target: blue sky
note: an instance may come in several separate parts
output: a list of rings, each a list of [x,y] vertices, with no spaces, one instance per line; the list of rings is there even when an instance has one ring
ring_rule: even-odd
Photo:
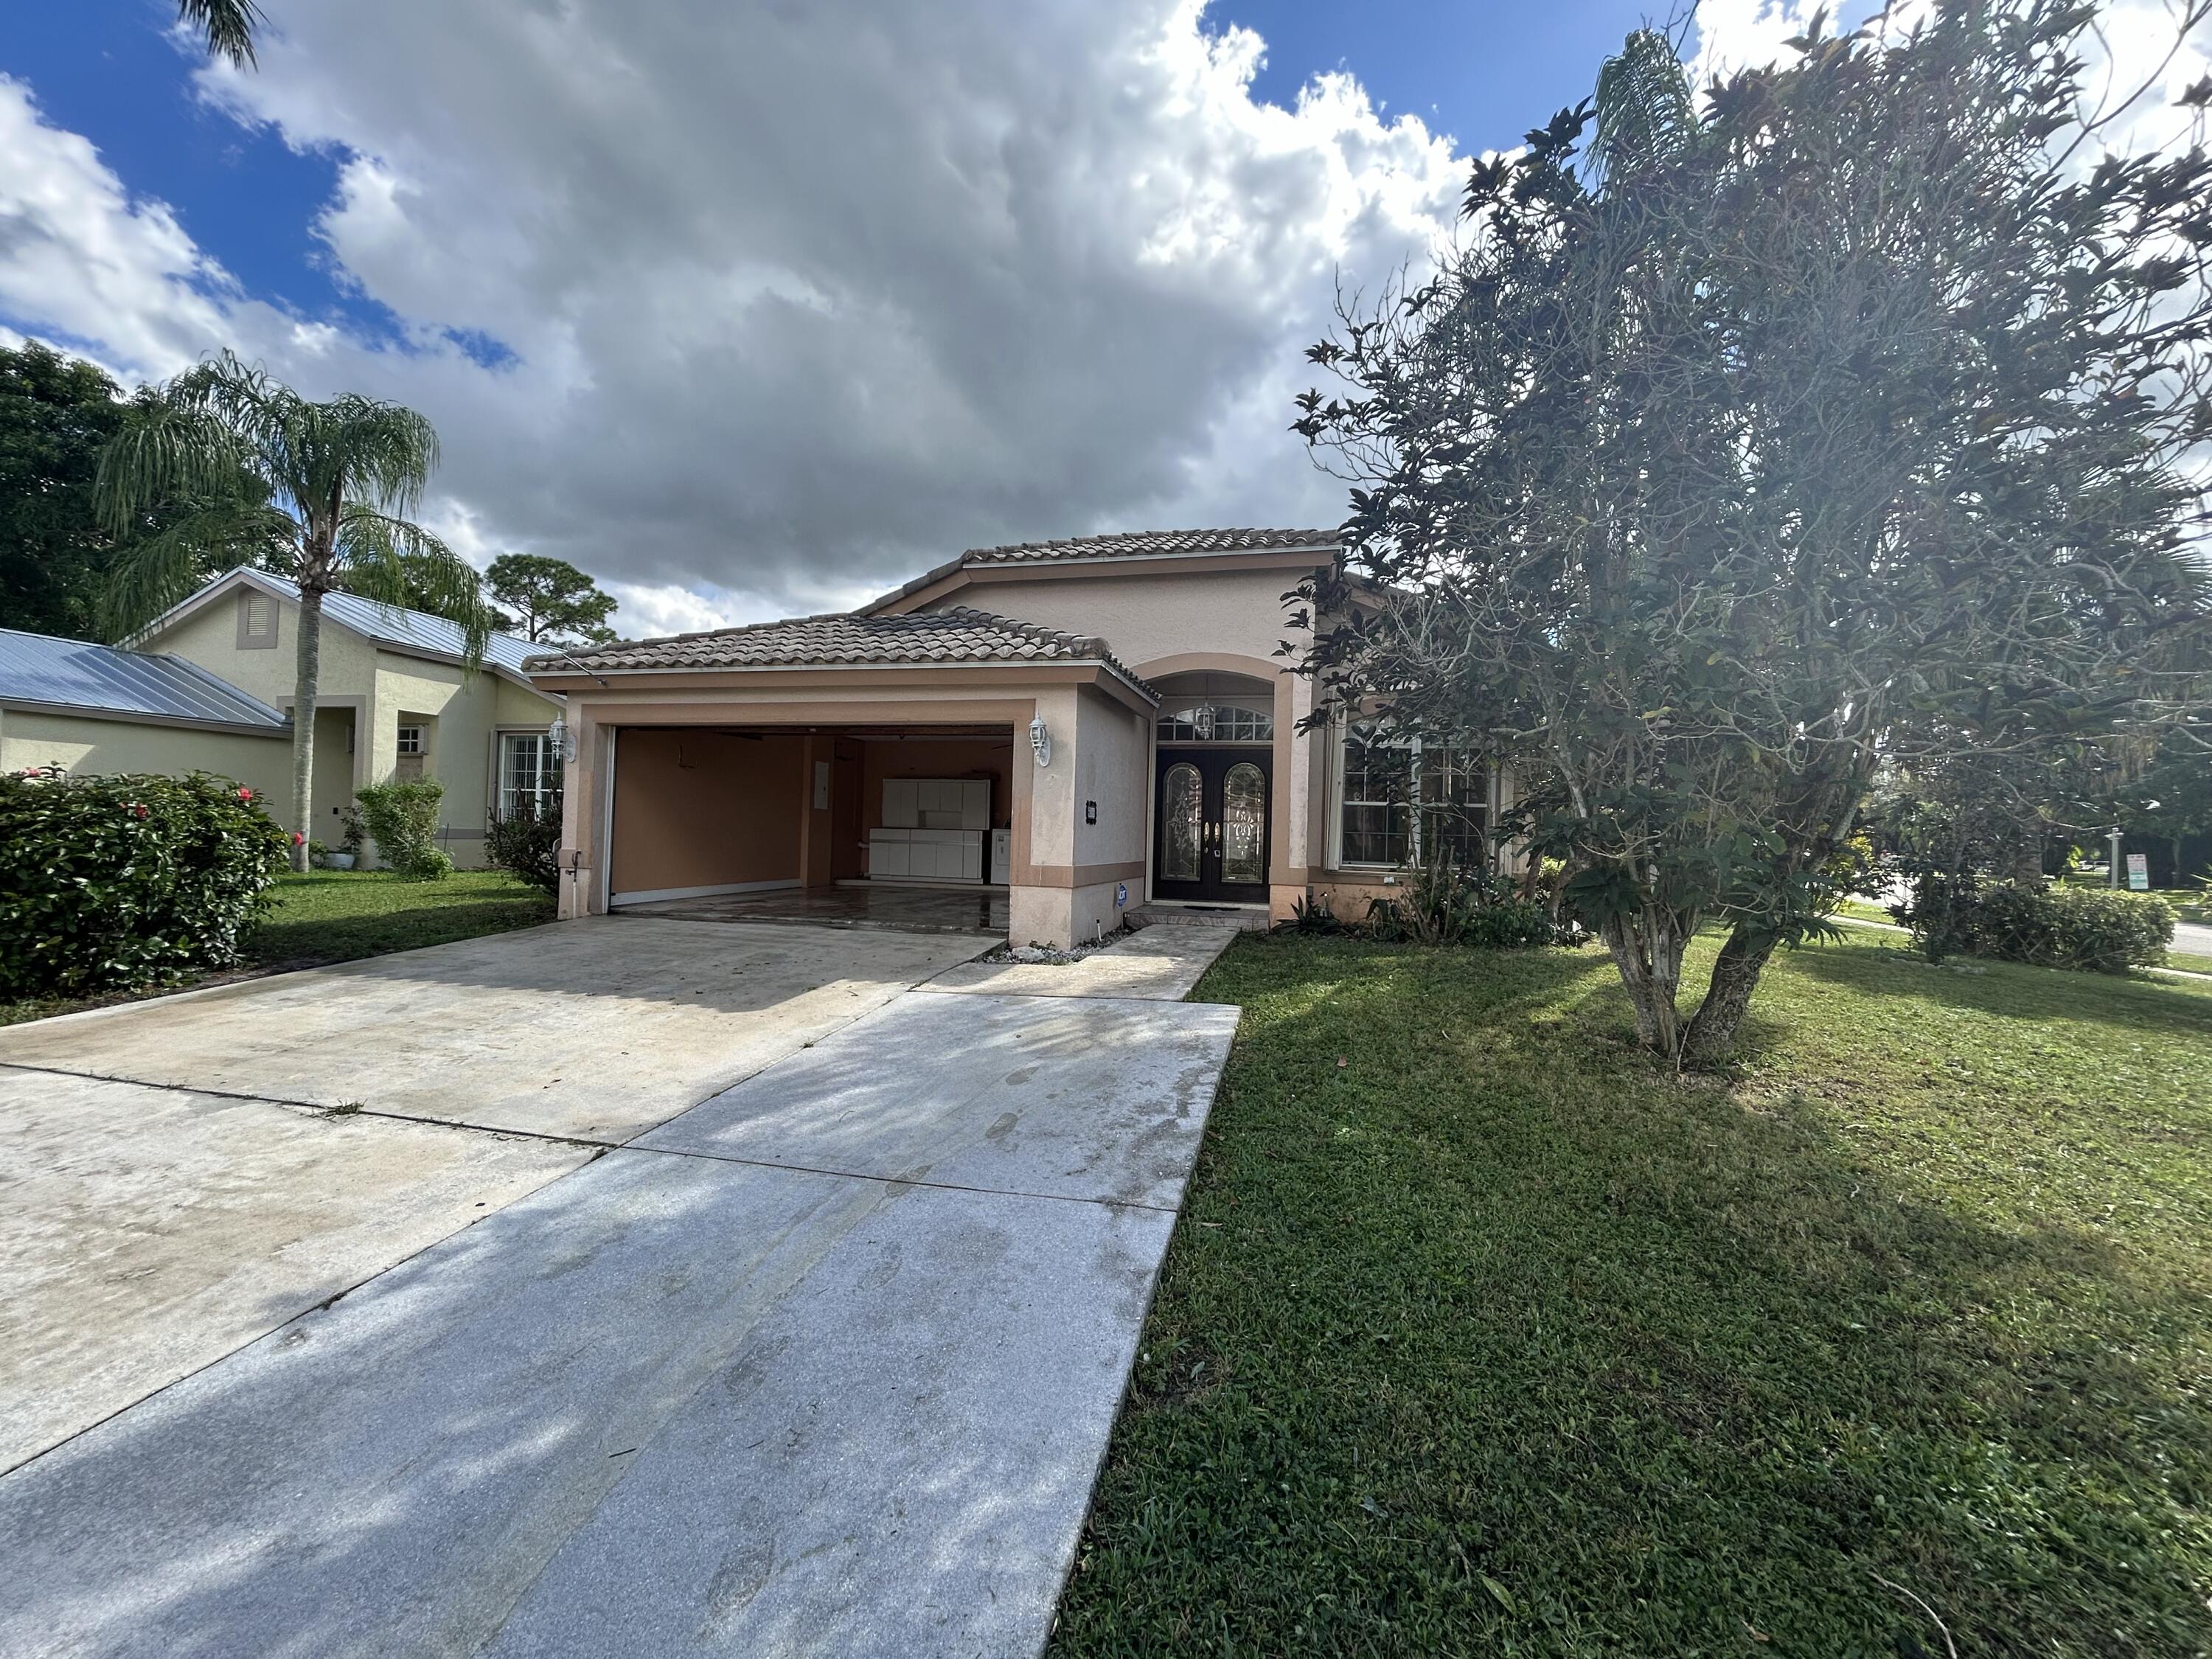
[[[164,0],[81,0],[77,4],[22,8],[0,42],[0,70],[29,84],[50,121],[88,137],[131,190],[171,204],[187,230],[251,291],[313,316],[343,316],[350,326],[382,338],[392,334],[391,313],[343,280],[313,226],[336,187],[339,156],[329,149],[295,150],[271,125],[252,129],[195,96],[191,76],[200,63],[165,32],[175,9]],[[1470,152],[1507,145],[1587,91],[1601,60],[1650,15],[1644,7],[1616,0],[1573,0],[1556,5],[1451,3],[1449,0],[1211,0],[1204,20],[1207,27],[1249,27],[1267,40],[1267,63],[1252,85],[1255,97],[1288,107],[1316,74],[1350,71],[1389,115],[1409,111]],[[267,8],[281,24],[286,7],[276,0]]]
[[[1292,0],[813,0],[799,9],[703,0],[267,0],[276,27],[258,73],[228,79],[170,37],[171,0],[84,0],[13,9],[1,51],[0,326],[82,349],[127,379],[155,377],[231,346],[313,393],[361,389],[424,409],[447,441],[432,519],[472,557],[514,549],[569,557],[615,587],[630,633],[848,604],[971,544],[1144,525],[1334,522],[1343,498],[1285,432],[1306,344],[1327,329],[1337,282],[1373,283],[1448,236],[1466,164],[1581,97],[1643,9],[1605,0],[1547,6]],[[1373,106],[1339,94],[1300,102],[1316,76],[1352,75]],[[1267,42],[1256,70],[1235,49],[1240,26]]]

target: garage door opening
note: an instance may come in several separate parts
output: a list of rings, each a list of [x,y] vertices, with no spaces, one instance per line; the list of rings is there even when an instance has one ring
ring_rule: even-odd
[[[611,795],[610,908],[623,912],[721,921],[769,921],[933,932],[1006,933],[1014,839],[1013,733],[1010,726],[821,727],[624,726],[616,732]]]

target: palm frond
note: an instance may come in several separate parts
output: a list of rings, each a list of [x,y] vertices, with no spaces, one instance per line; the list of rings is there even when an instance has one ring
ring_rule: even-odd
[[[185,514],[155,534],[125,544],[114,556],[98,605],[98,620],[103,635],[111,641],[125,638],[185,599],[213,574],[256,562],[297,536],[297,522],[279,510],[264,504],[223,501]]]
[[[1657,30],[1640,29],[1628,35],[1620,55],[1607,58],[1601,68],[1594,99],[1596,125],[1594,150],[1608,176],[1619,177],[1678,155],[1699,128],[1694,94],[1673,41]]]
[[[341,515],[337,547],[341,580],[347,591],[396,608],[415,600],[420,606],[462,626],[465,664],[472,672],[480,663],[498,617],[485,596],[480,575],[434,534],[412,522],[356,504],[347,507]]]
[[[208,413],[155,393],[136,398],[125,413],[122,426],[101,452],[94,479],[94,505],[103,528],[118,540],[129,540],[159,504],[180,498],[219,499],[233,493],[240,470],[252,470],[251,457],[228,425]]]
[[[179,0],[179,20],[204,35],[210,55],[228,59],[235,67],[242,69],[256,64],[254,31],[267,20],[253,0]]]

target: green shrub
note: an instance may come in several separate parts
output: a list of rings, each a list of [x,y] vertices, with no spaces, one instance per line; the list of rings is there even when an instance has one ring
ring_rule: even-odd
[[[453,868],[450,859],[436,844],[443,787],[434,780],[422,779],[365,787],[356,793],[368,835],[375,842],[380,860],[408,879],[434,880],[448,875]]]
[[[1893,912],[1913,931],[1916,943],[1934,959],[1955,952],[2063,969],[2112,973],[2164,964],[2174,924],[2173,909],[2156,896],[2107,890],[2002,885],[1977,888],[1969,880],[1924,878],[1911,903]]]
[[[268,817],[249,789],[208,775],[69,776],[57,767],[0,776],[0,1000],[74,995],[174,983],[193,973],[236,964],[242,935],[267,904],[267,889],[283,864],[291,837]]]
[[[504,817],[494,812],[487,828],[486,856],[491,866],[509,871],[525,882],[550,894],[557,893],[560,879],[557,859],[561,842],[561,814],[557,795],[542,813],[527,799],[518,801],[515,809]]]
[[[1540,900],[1518,895],[1511,880],[1492,873],[1439,862],[1417,871],[1407,889],[1396,897],[1370,899],[1366,926],[1372,937],[1387,941],[1404,940],[1427,945],[1457,945],[1482,948],[1504,948],[1559,943],[1562,933],[1548,906]]]

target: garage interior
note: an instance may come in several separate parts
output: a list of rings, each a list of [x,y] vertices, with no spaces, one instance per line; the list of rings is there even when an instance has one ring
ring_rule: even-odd
[[[609,907],[623,912],[714,921],[779,921],[933,932],[1006,933],[1012,854],[1014,732],[1005,726],[622,726],[616,737],[612,769]]]

